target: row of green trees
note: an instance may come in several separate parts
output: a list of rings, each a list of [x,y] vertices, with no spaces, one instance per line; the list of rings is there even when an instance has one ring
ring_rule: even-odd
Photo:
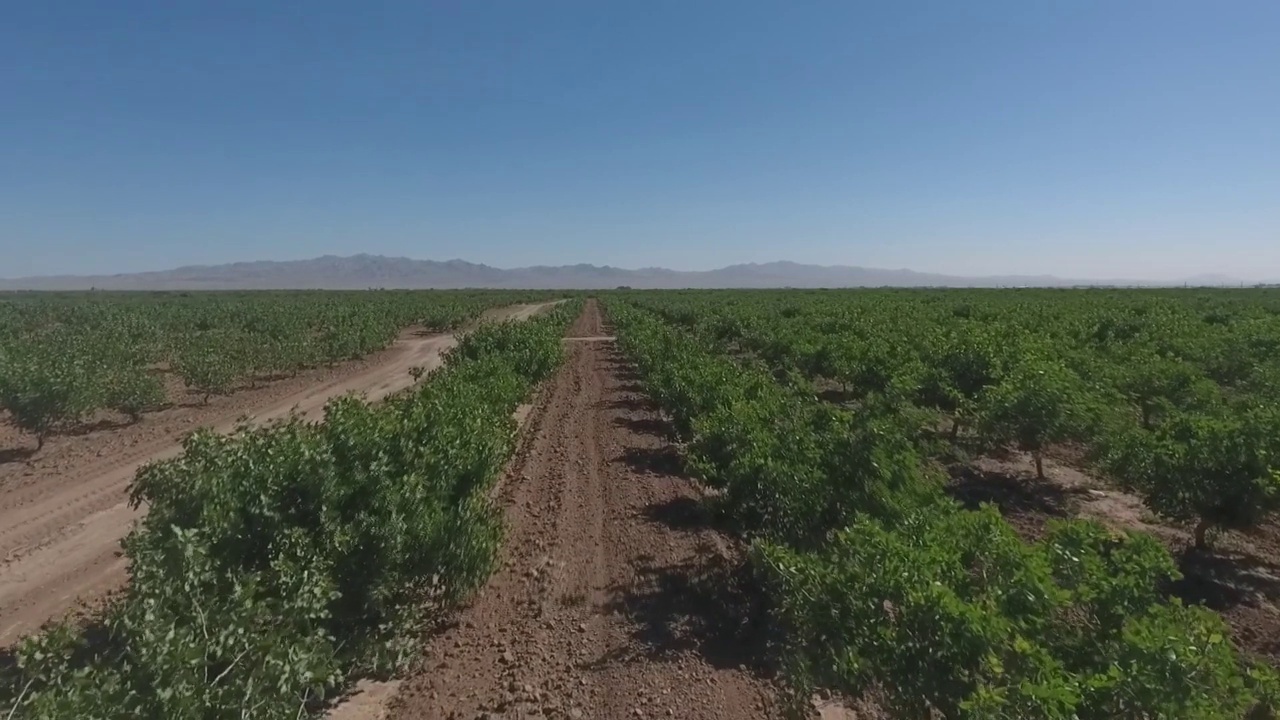
[[[170,372],[203,401],[265,379],[295,374],[302,369],[358,358],[388,346],[405,326],[416,325],[435,331],[449,330],[479,315],[485,309],[534,297],[528,293],[492,292],[369,292],[365,293],[278,293],[118,295],[19,295],[0,303],[0,407],[14,424],[35,438],[38,452],[51,432],[73,425],[101,410],[117,411],[132,420],[175,399],[167,395],[165,377]]]
[[[333,400],[320,424],[293,419],[266,427],[246,427],[227,437],[202,430],[188,438],[182,457],[143,468],[132,485],[132,502],[149,510],[125,542],[132,582],[94,629],[65,623],[25,640],[16,651],[16,667],[0,670],[0,716],[11,718],[296,718],[318,711],[356,676],[392,670],[410,654],[415,633],[489,576],[500,537],[500,520],[486,493],[513,450],[516,428],[512,413],[535,383],[547,377],[562,359],[561,335],[573,309],[566,306],[548,316],[519,324],[486,325],[465,337],[439,370],[417,388],[373,406],[354,396]]]
[[[1233,719],[1276,705],[1278,685],[1271,669],[1250,664],[1239,655],[1221,618],[1208,610],[1166,601],[1163,590],[1179,574],[1169,553],[1148,535],[1115,533],[1087,520],[1055,523],[1044,539],[1027,543],[991,508],[968,512],[948,499],[918,449],[918,416],[904,404],[866,401],[851,409],[818,400],[809,389],[776,376],[772,363],[728,356],[712,339],[679,328],[651,311],[617,299],[608,308],[625,352],[637,365],[647,391],[672,418],[692,472],[719,491],[711,502],[726,522],[752,541],[749,561],[768,597],[769,617],[779,630],[783,666],[798,707],[805,704],[816,686],[857,696],[872,691],[895,717],[1096,719],[1127,718]],[[713,317],[719,310],[709,303],[701,311]]]
[[[919,410],[922,427],[948,426],[944,440],[980,449],[1011,445],[1030,453],[1042,478],[1045,451],[1065,442],[1084,443],[1098,470],[1143,494],[1152,509],[1171,520],[1193,525],[1197,544],[1206,545],[1213,531],[1252,528],[1280,509],[1280,360],[1280,296],[1274,293],[1030,291],[897,291],[889,292],[784,293],[727,292],[641,297],[640,302],[729,350],[757,357],[783,377],[839,385],[853,406],[884,404]]]

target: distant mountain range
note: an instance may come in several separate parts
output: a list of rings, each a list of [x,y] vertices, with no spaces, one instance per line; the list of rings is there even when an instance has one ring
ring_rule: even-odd
[[[361,254],[349,257],[327,256],[307,260],[246,262],[209,266],[189,266],[166,271],[94,276],[55,276],[0,279],[0,290],[74,290],[95,288],[109,290],[319,289],[413,288],[604,289],[623,286],[641,289],[706,288],[933,287],[1064,287],[1086,285],[1154,286],[1161,285],[1239,285],[1240,281],[1224,276],[1206,275],[1163,283],[1121,280],[1077,280],[1046,275],[1024,276],[1014,275],[970,277],[851,266],[825,266],[780,262],[734,265],[710,271],[678,271],[661,268],[627,269],[594,265],[544,266],[504,269],[459,260],[441,261],[419,260]]]

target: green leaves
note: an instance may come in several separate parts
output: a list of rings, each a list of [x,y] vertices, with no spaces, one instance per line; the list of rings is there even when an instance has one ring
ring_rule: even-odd
[[[159,379],[154,375],[141,368],[125,366],[110,372],[104,379],[104,390],[103,404],[107,407],[125,414],[135,421],[139,419],[144,411],[151,410],[164,404],[166,400],[165,390]]]
[[[1138,409],[1143,427],[1149,429],[1159,420],[1173,411],[1203,405],[1212,402],[1218,393],[1216,387],[1190,363],[1154,354],[1136,353],[1122,359],[1114,368],[1116,388]]]
[[[1111,470],[1141,491],[1150,507],[1172,520],[1197,522],[1197,547],[1206,545],[1208,529],[1248,529],[1280,510],[1280,483],[1274,471],[1280,467],[1280,410],[1262,407],[1231,415],[1220,409],[1214,413],[1191,412],[1175,414],[1152,431],[1133,429],[1113,443],[1107,460]]]
[[[1153,605],[1143,612],[1127,619],[1118,639],[1105,640],[1113,669],[1088,678],[1085,704],[1090,718],[1135,718],[1164,717],[1194,720],[1224,720],[1244,717],[1258,699],[1226,635],[1226,628],[1220,617],[1205,608],[1175,605]]]
[[[556,326],[549,323],[534,323],[527,326],[517,320],[499,324],[487,324],[466,335],[457,347],[450,352],[445,364],[451,366],[487,356],[499,356],[519,369],[524,376],[535,381],[539,381],[548,377],[564,358]]]
[[[166,398],[164,374],[174,373],[204,401],[265,379],[296,374],[299,370],[365,356],[391,345],[403,328],[421,320],[432,331],[449,330],[479,315],[486,308],[532,299],[530,292],[414,292],[238,293],[21,295],[0,301],[0,408],[8,411],[18,426],[42,441],[53,431],[70,426],[102,409],[118,411],[137,421],[141,414],[178,398]]]
[[[373,407],[352,396],[331,401],[321,424],[293,418],[267,427],[244,427],[228,437],[201,430],[187,438],[181,457],[143,468],[131,489],[131,501],[149,511],[125,542],[132,578],[125,596],[112,608],[101,637],[90,637],[65,625],[27,640],[19,654],[19,669],[0,680],[0,713],[16,705],[13,717],[176,718],[248,717],[293,720],[337,694],[355,675],[392,671],[411,655],[413,635],[423,624],[479,586],[492,570],[501,527],[487,491],[515,447],[514,410],[537,381],[548,376],[562,356],[560,336],[569,310],[543,319],[489,328],[462,342],[459,353],[416,389]]]
[[[24,347],[5,352],[0,358],[3,373],[0,377],[0,407],[8,411],[14,423],[21,429],[35,436],[41,449],[49,432],[78,420],[90,412],[97,404],[100,391],[95,370],[83,357],[74,352],[54,352],[52,348],[38,347]]]
[[[1141,342],[1145,352],[1166,352],[1198,331],[1158,304],[1107,311],[1054,327],[1057,309],[1010,293],[1002,315],[998,301],[952,304],[943,296],[809,294],[789,293],[781,311],[770,293],[644,296],[609,306],[622,346],[640,370],[646,389],[673,419],[690,470],[720,491],[711,502],[729,524],[752,541],[749,561],[768,598],[786,679],[800,708],[818,686],[855,696],[870,690],[894,717],[1102,720],[1113,718],[1240,718],[1254,703],[1274,703],[1280,682],[1239,658],[1221,618],[1209,611],[1167,603],[1165,591],[1178,572],[1167,550],[1151,536],[1115,533],[1091,522],[1055,523],[1041,542],[1025,543],[995,509],[960,510],[930,481],[913,434],[919,415],[902,401],[911,400],[950,413],[956,422],[974,422],[990,444],[1015,444],[1037,457],[1052,444],[1128,427],[1133,441],[1112,443],[1112,453],[1164,495],[1150,502],[1211,509],[1219,522],[1253,522],[1273,503],[1275,427],[1273,406],[1232,407],[1234,419],[1189,421],[1181,408],[1219,402],[1191,360],[1174,359],[1117,380],[1100,354],[1054,351],[1042,334],[1071,333],[1074,343],[1108,353]],[[855,400],[836,407],[786,379],[800,367],[846,383]],[[1152,432],[1141,430],[1137,409],[1123,401],[1148,404]],[[1181,337],[1147,336],[1153,325]],[[903,321],[883,322],[893,312]]]
[[[997,384],[983,392],[978,407],[979,421],[983,434],[995,443],[1013,442],[1019,449],[1031,452],[1036,462],[1038,476],[1043,479],[1042,452],[1049,444],[1080,437],[1085,426],[1085,409],[1082,399],[1084,388],[1079,378],[1061,363],[1033,358],[1020,363]]]

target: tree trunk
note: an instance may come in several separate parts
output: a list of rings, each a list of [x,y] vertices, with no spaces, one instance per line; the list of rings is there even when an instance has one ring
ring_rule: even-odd
[[[953,419],[953,423],[950,432],[950,442],[955,443],[958,437],[958,434],[961,428],[961,420],[957,417]]]
[[[1199,550],[1207,549],[1208,545],[1206,535],[1210,525],[1209,521],[1202,519],[1197,525],[1194,530],[1195,542],[1195,548]]]
[[[40,452],[43,448],[46,440],[46,432],[38,432],[37,435],[37,447],[35,451],[36,453]]]
[[[1035,463],[1036,471],[1038,480],[1044,480],[1045,478],[1043,467],[1043,459],[1040,451],[1035,451],[1032,453]]]

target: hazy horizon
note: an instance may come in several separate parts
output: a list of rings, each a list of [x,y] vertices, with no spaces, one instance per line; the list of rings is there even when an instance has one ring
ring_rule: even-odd
[[[651,266],[633,268],[587,263],[506,267],[475,263],[462,258],[434,259],[361,254],[345,256],[332,255],[283,261],[263,260],[216,264],[202,264],[125,273],[0,277],[0,289],[202,289],[256,289],[314,287],[376,287],[391,282],[390,287],[544,287],[539,282],[553,283],[545,286],[588,289],[635,283],[637,287],[855,287],[904,286],[997,287],[1012,284],[1057,288],[1074,284],[1132,286],[1175,286],[1187,283],[1224,286],[1280,283],[1280,277],[1247,278],[1212,273],[1153,279],[1134,277],[1080,277],[1045,274],[983,274],[927,273],[908,268],[881,268],[845,265],[802,264],[786,260],[758,263],[733,264],[700,270]],[[672,285],[670,272],[679,278]],[[47,280],[67,280],[50,284]]]
[[[81,277],[161,273],[189,268],[208,267],[269,262],[282,263],[299,262],[329,257],[346,259],[366,255],[374,257],[446,263],[458,261],[505,270],[515,270],[539,267],[559,268],[583,265],[601,268],[608,267],[627,271],[664,270],[693,273],[714,271],[737,266],[764,265],[783,263],[824,267],[847,267],[896,272],[901,271],[963,277],[1025,277],[1050,276],[1059,279],[1103,282],[1109,280],[1177,283],[1191,278],[1222,275],[1236,281],[1251,283],[1280,281],[1280,270],[1272,275],[1261,274],[1256,277],[1250,277],[1240,274],[1205,271],[1173,276],[1144,277],[1140,275],[1079,276],[1050,272],[989,272],[965,273],[946,270],[925,270],[914,267],[889,267],[844,263],[802,263],[784,258],[760,261],[729,262],[703,267],[674,267],[662,265],[645,265],[625,266],[602,262],[541,263],[537,262],[527,265],[508,265],[480,262],[461,257],[440,258],[384,255],[379,253],[354,252],[345,254],[333,253],[303,257],[273,258],[249,258],[212,263],[199,262],[176,266],[129,269],[111,272],[65,273],[47,273],[36,275],[0,275],[0,280],[8,280],[76,275]]]
[[[1273,70],[1280,65],[1280,4],[1249,0],[1218,7],[1195,2],[1084,1],[1062,6],[999,0],[972,6],[939,1],[867,6],[827,0],[804,4],[749,2],[606,4],[577,0],[534,6],[512,0],[441,7],[391,3],[357,9],[331,0],[290,8],[238,2],[207,5],[69,2],[15,6],[0,29],[0,81],[9,102],[0,124],[6,143],[0,180],[0,276],[96,275],[170,270],[177,267],[365,253],[442,260],[456,258],[503,268],[587,264],[703,271],[741,263],[786,261],[966,276],[1034,275],[1165,282],[1214,273],[1254,282],[1280,279],[1280,94]]]

